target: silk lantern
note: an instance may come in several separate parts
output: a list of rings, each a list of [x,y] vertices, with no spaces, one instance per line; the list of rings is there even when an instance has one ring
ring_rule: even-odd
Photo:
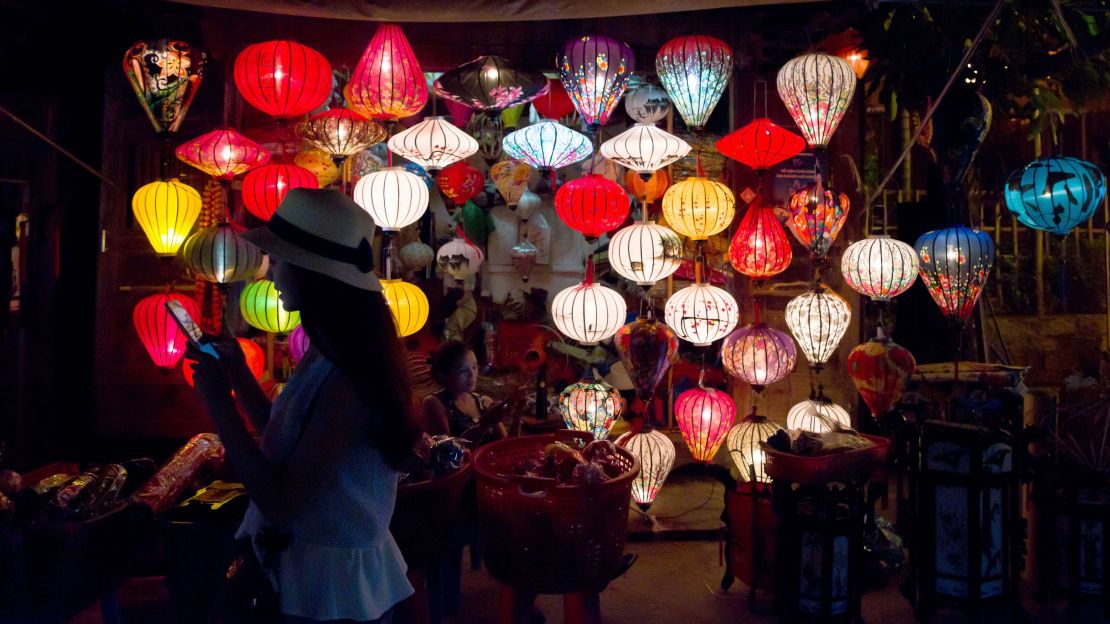
[[[639,123],[653,124],[665,118],[670,110],[671,106],[670,98],[665,90],[657,85],[645,83],[635,89],[625,96],[625,110],[630,118]]]
[[[243,353],[246,365],[252,376],[256,381],[261,379],[265,371],[265,354],[262,349],[255,341],[245,338],[240,337],[236,339]],[[192,364],[196,362],[189,358],[185,358],[182,368],[183,376],[186,382],[190,387],[194,387],[194,377],[195,373],[192,368]]]
[[[298,325],[289,333],[288,340],[288,349],[291,360],[295,364],[299,362],[304,356],[308,350],[311,344],[309,337],[304,329],[303,325]]]
[[[528,189],[528,183],[532,170],[528,165],[506,160],[493,164],[488,172],[498,191],[510,209],[516,209],[524,192]]]
[[[277,334],[287,334],[299,325],[301,321],[299,311],[286,311],[280,300],[280,294],[272,281],[263,279],[251,283],[245,287],[240,296],[239,304],[242,317],[250,326],[265,332]]]
[[[731,223],[735,213],[735,197],[731,190],[723,184],[703,177],[690,177],[670,187],[663,196],[662,211],[668,225],[679,234],[695,241],[703,240],[726,229]]]
[[[547,79],[542,73],[515,68],[507,59],[494,55],[484,55],[441,74],[433,83],[436,95],[480,111],[500,111],[531,101],[543,93],[547,86]]]
[[[570,430],[590,432],[597,440],[607,439],[617,417],[621,414],[621,397],[617,390],[603,381],[582,380],[568,385],[559,395],[559,408],[566,426]]]
[[[594,265],[592,259],[587,261],[586,272],[583,282],[558,292],[552,301],[551,312],[554,323],[561,333],[585,346],[591,346],[614,335],[623,324],[626,316],[626,303],[619,293],[601,284],[594,281]]]
[[[194,189],[176,179],[165,181],[157,181],[144,185],[137,190],[132,199],[132,210],[136,219],[158,256],[173,256],[177,253],[200,214],[202,203],[201,195]]]
[[[682,242],[677,234],[668,228],[646,221],[640,221],[626,227],[613,234],[609,242],[608,255],[610,266],[616,273],[640,286],[648,287],[676,272],[681,267],[683,252]]]
[[[542,207],[542,199],[526,187],[521,194],[516,209],[516,214],[523,223],[527,223],[534,215],[541,219],[543,215],[537,215]]]
[[[193,318],[200,318],[200,309],[192,298],[178,293],[167,292],[150,295],[140,300],[133,309],[132,320],[136,331],[148,354],[157,366],[166,369],[172,369],[185,354],[187,338],[165,306],[168,301],[175,301],[181,304]]]
[[[253,216],[268,222],[289,190],[295,188],[320,188],[317,176],[307,169],[296,165],[271,163],[249,171],[244,177],[242,185],[242,197],[244,206]]]
[[[516,131],[505,136],[502,143],[505,154],[515,160],[538,169],[554,170],[587,158],[594,150],[588,137],[554,121],[544,120]]]
[[[883,335],[880,329],[879,336],[857,346],[849,354],[847,361],[847,372],[870,411],[873,417],[877,419],[891,409],[901,397],[907,380],[916,371],[916,362],[911,352]]]
[[[787,412],[786,429],[795,429],[815,433],[822,433],[841,428],[851,428],[851,418],[847,411],[820,393],[816,393],[809,399],[796,404]]]
[[[846,195],[824,185],[819,178],[817,182],[806,186],[792,194],[789,205],[791,215],[788,222],[791,231],[802,245],[808,249],[815,258],[823,259],[836,239],[847,218],[850,203]]]
[[[917,252],[921,277],[926,287],[944,315],[963,323],[971,314],[993,265],[995,254],[995,248],[991,237],[982,231],[960,226],[956,226],[928,232],[920,237],[915,244]]]
[[[629,170],[625,176],[625,186],[632,195],[640,199],[646,204],[652,204],[664,196],[670,185],[670,178],[665,169],[659,169],[653,173],[646,184],[639,175]]]
[[[749,206],[735,233],[728,250],[730,264],[739,272],[759,282],[782,272],[788,268],[792,259],[792,249],[785,231],[771,207],[763,204],[757,197]]]
[[[765,417],[753,412],[730,430],[727,436],[726,443],[730,456],[736,465],[742,480],[767,483],[772,480],[765,470],[766,455],[760,446],[783,428],[771,422]]]
[[[366,117],[389,122],[414,115],[424,108],[428,98],[428,88],[424,74],[408,41],[400,27],[394,24],[383,24],[379,26],[351,75],[348,85],[348,104],[353,110]]]
[[[703,35],[691,35],[674,38],[662,45],[656,57],[656,67],[657,73],[674,106],[680,113],[687,126],[693,130],[702,130],[720,98],[732,72],[732,50],[723,40]]]
[[[303,115],[323,105],[331,95],[333,78],[331,65],[321,53],[307,46],[286,40],[276,40],[249,45],[235,58],[233,75],[235,84],[241,95],[250,105],[280,121]]]
[[[500,114],[500,120],[503,128],[510,128],[515,129],[519,127],[521,118],[526,108],[526,104],[520,104],[504,110]]]
[[[786,323],[797,341],[812,368],[819,371],[835,352],[846,331],[851,318],[851,308],[847,301],[824,285],[820,285],[818,291],[808,292],[791,299],[787,304],[785,310]]]
[[[479,148],[478,142],[472,137],[452,124],[444,116],[429,117],[410,128],[391,137],[388,141],[388,147],[392,152],[417,164],[429,171],[438,171],[452,164],[475,154]]]
[[[735,299],[726,291],[710,284],[695,283],[674,293],[667,301],[665,307],[665,318],[668,325],[673,328],[679,338],[697,346],[706,346],[728,335],[737,325],[739,318],[739,310]]]
[[[813,53],[800,56],[789,61],[779,70],[777,77],[777,89],[780,97],[810,146],[822,149],[826,147],[852,100],[857,80],[851,65],[842,58],[822,53]]]
[[[603,143],[600,147],[600,154],[605,158],[621,165],[643,176],[649,176],[653,172],[666,166],[685,156],[691,149],[690,145],[681,139],[651,124],[637,123],[627,130]]]
[[[628,431],[616,440],[616,445],[630,452],[640,463],[640,472],[633,480],[631,490],[632,498],[645,513],[653,502],[663,485],[674,463],[676,452],[674,445],[666,435],[654,429],[645,432]]]
[[[202,81],[206,65],[206,54],[185,41],[166,39],[138,41],[125,52],[123,59],[123,69],[126,76],[156,132],[162,134],[178,130]]]
[[[437,187],[443,197],[457,205],[462,204],[474,198],[484,190],[485,175],[464,161],[458,161],[442,170],[436,181]]]
[[[606,122],[625,90],[635,68],[633,50],[626,44],[609,36],[595,34],[583,36],[566,43],[556,60],[562,84],[575,107],[591,131],[596,133]]]
[[[677,335],[670,327],[651,317],[640,316],[636,320],[621,327],[614,336],[614,345],[640,399],[646,405],[651,401],[659,384],[666,372],[678,357],[679,344]]]
[[[596,174],[587,174],[562,185],[555,194],[555,203],[556,213],[570,228],[583,234],[588,242],[595,242],[598,237],[620,225],[627,219],[630,209],[630,200],[624,189],[613,181]]]
[[[427,322],[430,310],[428,298],[418,286],[398,279],[382,279],[382,294],[393,317],[399,337],[409,336],[419,331]]]
[[[753,323],[736,330],[724,339],[721,348],[720,354],[724,368],[730,375],[752,386],[759,393],[767,386],[783,379],[794,369],[797,355],[795,344],[789,335],[760,321],[758,315]]]
[[[350,110],[342,108],[335,108],[315,115],[297,126],[298,134],[312,146],[325,152],[337,160],[341,160],[360,152],[385,139],[387,134],[382,126]]]
[[[777,164],[793,157],[805,149],[806,143],[803,138],[775,124],[769,118],[759,118],[723,137],[714,144],[720,153],[757,171],[764,171]]]
[[[532,105],[540,116],[547,119],[558,120],[575,112],[575,107],[560,79],[548,79],[548,91],[532,101]]]
[[[401,247],[399,253],[399,257],[403,265],[408,269],[412,271],[421,271],[430,265],[435,259],[435,252],[430,246],[420,241],[413,241]]]
[[[484,255],[481,250],[468,239],[460,226],[456,229],[458,236],[439,248],[436,258],[440,270],[461,282],[478,272],[484,259]]]
[[[522,281],[527,284],[529,280],[537,260],[538,252],[538,248],[526,238],[519,242],[510,249],[510,262],[513,267],[518,273]]]
[[[215,178],[230,180],[240,174],[267,163],[270,157],[269,152],[256,143],[232,129],[226,128],[211,131],[177,147],[175,153],[178,159]]]
[[[192,235],[184,242],[181,252],[184,263],[199,279],[220,284],[227,284],[252,279],[262,265],[262,252],[255,246],[239,237],[228,223],[224,222],[201,230]]]
[[[918,258],[912,246],[884,235],[872,236],[849,245],[842,256],[841,269],[845,281],[853,290],[876,301],[885,302],[909,289],[917,278],[918,270]]]
[[[419,177],[401,167],[390,167],[363,177],[355,186],[353,196],[354,202],[368,212],[376,224],[388,233],[394,233],[418,220],[426,212],[429,201],[428,188]]]
[[[298,153],[294,158],[294,164],[310,171],[316,176],[319,188],[324,188],[336,181],[340,175],[339,169],[331,157],[325,152],[318,150],[307,150]]]
[[[705,387],[700,378],[698,386],[683,392],[676,399],[674,409],[675,419],[694,460],[704,463],[711,462],[719,449],[735,420],[735,405],[727,393],[713,388]]]
[[[1050,157],[1037,159],[1011,174],[1006,184],[1004,195],[1007,207],[1024,225],[1060,236],[1064,236],[1078,225],[1088,220],[1102,203],[1106,192],[1106,183],[1104,174],[1092,163],[1069,157]]]

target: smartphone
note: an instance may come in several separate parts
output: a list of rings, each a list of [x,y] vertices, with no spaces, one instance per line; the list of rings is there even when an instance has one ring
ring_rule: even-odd
[[[196,348],[218,359],[219,355],[212,345],[202,341],[203,334],[184,306],[178,301],[171,300],[165,302],[165,306],[188,339]]]

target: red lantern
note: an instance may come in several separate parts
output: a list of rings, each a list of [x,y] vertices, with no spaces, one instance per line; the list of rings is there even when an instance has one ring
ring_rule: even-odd
[[[483,191],[485,178],[484,174],[473,167],[462,159],[443,169],[437,178],[437,186],[442,196],[457,205],[463,204],[475,197]]]
[[[788,267],[792,259],[792,251],[790,242],[783,227],[776,217],[772,208],[764,205],[757,198],[749,207],[736,232],[729,246],[729,260],[733,267],[739,272],[757,281],[779,274]]]
[[[139,337],[151,358],[158,367],[172,369],[184,355],[187,338],[165,306],[166,301],[176,301],[182,304],[192,317],[197,320],[200,316],[200,311],[193,299],[177,293],[159,293],[142,298],[133,310],[133,323]]]
[[[548,78],[548,93],[533,100],[533,106],[542,117],[549,119],[558,120],[574,112],[574,105],[562,84],[561,80]]]
[[[349,87],[348,106],[362,115],[378,120],[393,121],[416,114],[424,107],[428,98],[427,82],[414,53],[401,28],[393,24],[382,24],[378,28],[351,76]]]
[[[239,54],[234,63],[234,81],[243,98],[252,106],[280,120],[301,116],[324,104],[330,96],[332,87],[332,68],[323,55],[311,48],[291,41],[277,40],[250,45]]]
[[[236,339],[242,349],[247,366],[255,380],[260,380],[265,370],[265,355],[261,347],[255,342],[246,338],[240,337]],[[196,362],[189,358],[185,358],[182,368],[183,375],[187,384],[192,388],[194,385],[194,372],[191,365]]]
[[[269,221],[288,191],[293,188],[319,188],[319,183],[315,174],[300,166],[289,164],[269,164],[250,171],[243,179],[242,197],[244,205],[249,212],[263,221]]]
[[[270,157],[269,152],[253,141],[231,128],[215,130],[180,145],[175,152],[178,159],[202,171],[215,178],[232,179],[236,176],[249,170],[267,163]]]
[[[727,435],[734,422],[736,410],[733,402],[727,393],[703,386],[699,378],[699,385],[680,394],[675,403],[675,417],[683,437],[695,460],[704,463],[711,462]]]
[[[718,140],[715,145],[720,153],[757,171],[765,170],[800,153],[806,146],[805,139],[775,124],[769,118],[759,118]]]
[[[627,218],[630,208],[630,199],[624,189],[616,183],[598,174],[591,173],[571,181],[559,188],[555,196],[555,205],[558,216],[571,228],[585,235],[587,241],[594,242],[600,235],[621,225]]]
[[[911,352],[882,335],[880,330],[880,335],[854,348],[847,357],[848,373],[860,394],[875,418],[882,416],[896,403],[903,393],[906,381],[916,371],[916,362]]]

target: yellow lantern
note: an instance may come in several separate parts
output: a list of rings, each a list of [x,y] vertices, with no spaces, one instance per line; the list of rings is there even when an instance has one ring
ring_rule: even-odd
[[[266,332],[281,334],[289,333],[299,325],[301,321],[299,311],[286,311],[280,300],[280,294],[272,281],[263,279],[249,284],[242,292],[240,296],[240,311],[244,320],[251,326]]]
[[[324,188],[336,181],[339,177],[340,171],[330,156],[326,153],[320,150],[307,150],[297,154],[294,159],[295,164],[312,172],[317,178],[320,188]]]
[[[399,279],[382,279],[381,283],[383,288],[382,293],[394,318],[399,337],[404,337],[418,332],[427,322],[429,314],[429,302],[426,296],[418,286],[403,281]]]
[[[692,177],[671,186],[666,192],[662,201],[662,211],[668,226],[681,235],[696,241],[703,240],[726,229],[733,219],[735,212],[735,197],[731,190],[723,184],[703,177]]]
[[[202,203],[200,195],[195,189],[175,179],[167,181],[156,181],[140,187],[133,196],[132,203],[133,213],[158,256],[175,256],[200,214]]]

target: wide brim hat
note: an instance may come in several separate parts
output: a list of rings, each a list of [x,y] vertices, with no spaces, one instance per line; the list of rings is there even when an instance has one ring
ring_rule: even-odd
[[[373,251],[370,241],[373,237],[374,225],[368,213],[346,195],[336,190],[295,188],[289,191],[267,225],[242,232],[241,237],[260,248],[274,258],[305,269],[326,275],[360,289],[381,292],[383,287],[373,270]]]

